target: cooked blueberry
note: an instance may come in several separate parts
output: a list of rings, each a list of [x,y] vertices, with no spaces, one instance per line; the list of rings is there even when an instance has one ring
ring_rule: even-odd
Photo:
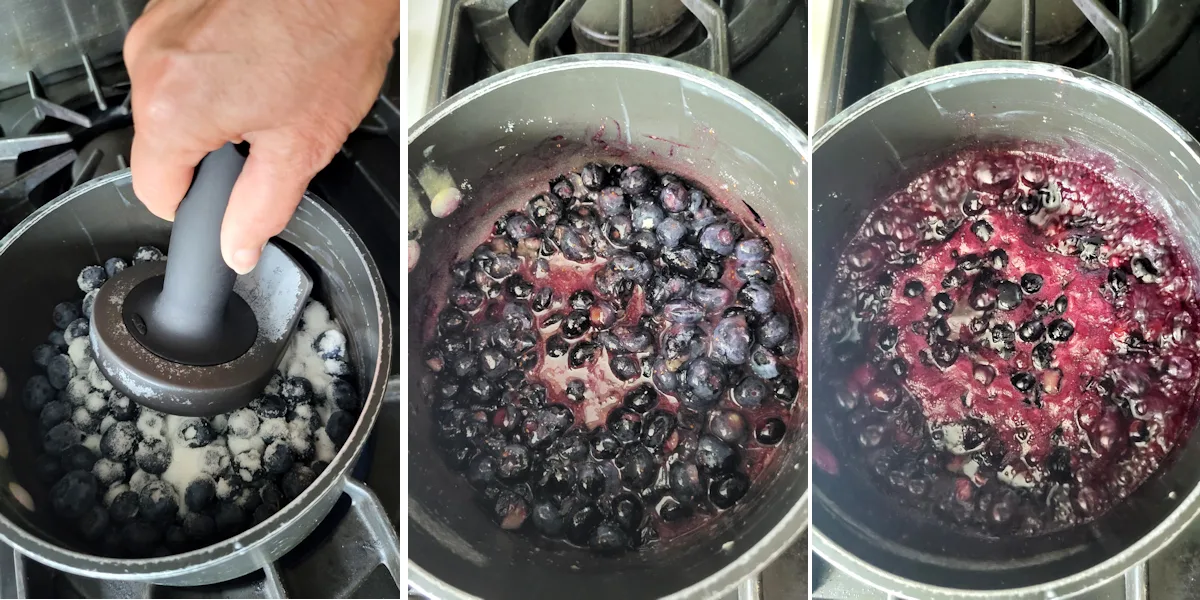
[[[1154,283],[1158,280],[1159,272],[1152,261],[1143,256],[1138,256],[1131,260],[1130,267],[1133,274],[1139,281],[1147,284]]]
[[[1036,379],[1032,374],[1024,372],[1018,372],[1011,375],[1010,380],[1012,384],[1018,391],[1025,392],[1031,391],[1036,384]]]
[[[644,513],[643,505],[639,499],[632,494],[623,494],[614,499],[613,503],[612,516],[615,521],[624,531],[632,533],[637,531],[641,525]]]
[[[759,281],[768,285],[774,284],[776,280],[777,275],[773,267],[767,262],[752,262],[739,264],[734,271],[738,280],[743,282],[754,281]]]
[[[604,521],[597,526],[587,544],[592,550],[602,554],[613,553],[628,549],[630,545],[630,538],[627,532],[615,523]]]
[[[607,478],[604,472],[597,463],[587,462],[577,467],[577,484],[579,492],[585,497],[596,498],[603,494],[607,487]]]
[[[688,300],[674,300],[667,302],[663,309],[663,314],[665,319],[671,322],[688,324],[697,322],[703,319],[705,315],[705,311],[700,305]]]
[[[1039,369],[1046,369],[1050,367],[1053,359],[1054,346],[1048,342],[1043,342],[1036,345],[1032,351],[1033,365]]]
[[[736,503],[745,495],[749,488],[749,481],[743,474],[735,472],[718,476],[713,479],[709,487],[709,498],[716,507],[723,510],[731,508]]]
[[[642,444],[647,448],[656,452],[661,451],[667,440],[675,429],[675,420],[674,416],[663,411],[653,411],[642,418]]]
[[[760,444],[767,445],[777,445],[783,438],[787,428],[783,420],[775,417],[771,417],[760,422],[755,429],[755,438]]]
[[[595,191],[599,190],[604,187],[607,181],[608,177],[607,171],[601,166],[595,163],[589,163],[580,170],[580,178],[586,188]]]
[[[781,370],[779,377],[771,382],[775,399],[790,407],[796,401],[799,390],[799,381],[794,371],[790,369]]]
[[[1009,264],[1009,259],[1006,251],[1000,248],[996,248],[988,253],[987,258],[992,268],[998,271],[1003,270]]]
[[[1023,323],[1018,329],[1017,334],[1021,340],[1030,343],[1036,342],[1042,338],[1045,333],[1046,329],[1045,325],[1040,321],[1034,320]]]
[[[1106,285],[1108,289],[1114,296],[1118,297],[1122,296],[1128,292],[1129,286],[1128,279],[1124,271],[1118,268],[1109,270]]]
[[[1074,332],[1074,327],[1069,321],[1059,318],[1054,320],[1049,324],[1048,333],[1051,340],[1058,342],[1064,342],[1070,339]]]
[[[985,220],[978,220],[973,223],[971,227],[972,232],[980,241],[985,243],[989,242],[994,232],[993,227]]]
[[[504,530],[519,530],[527,520],[529,513],[528,505],[525,500],[515,493],[508,491],[503,491],[497,496],[494,506],[493,517],[498,525]]]
[[[579,507],[567,515],[566,534],[567,539],[576,545],[585,545],[604,518],[602,513],[593,505],[588,504]]]
[[[724,370],[719,366],[704,358],[698,358],[690,363],[687,369],[685,381],[691,396],[705,403],[710,403],[716,400],[725,388],[726,378]]]
[[[1032,215],[1038,211],[1041,207],[1041,198],[1037,193],[1025,195],[1018,198],[1016,207],[1018,212],[1023,215],[1028,216]]]
[[[594,295],[588,290],[581,289],[570,294],[568,302],[573,309],[580,311],[585,311],[593,305],[595,301]]]
[[[552,358],[557,358],[566,355],[569,349],[569,344],[560,334],[555,334],[546,339],[546,355]]]
[[[735,255],[738,261],[743,262],[762,262],[768,260],[772,252],[771,244],[765,238],[750,238],[739,241],[735,248]]]
[[[560,510],[554,503],[547,501],[543,501],[534,505],[531,515],[532,523],[539,533],[551,538],[556,538],[562,535],[565,527],[565,523]]]
[[[951,289],[960,287],[967,282],[967,274],[960,268],[955,268],[950,270],[942,279],[941,286],[946,289]]]
[[[663,221],[664,217],[663,211],[657,204],[651,203],[645,203],[633,209],[631,218],[635,229],[642,230],[653,230]]]
[[[749,307],[755,311],[762,314],[766,314],[770,313],[774,305],[774,294],[771,288],[760,282],[750,282],[741,288],[737,296],[739,303]]]
[[[630,444],[638,441],[641,433],[641,417],[635,412],[623,407],[611,409],[606,419],[606,427],[616,439],[623,444]]]
[[[659,397],[654,387],[648,384],[643,384],[638,386],[626,394],[624,398],[624,406],[638,413],[645,413],[657,405]]]
[[[657,506],[657,510],[661,518],[666,522],[676,522],[691,516],[692,512],[691,508],[681,503],[673,497],[668,496],[662,499]]]
[[[687,209],[689,205],[688,193],[686,188],[682,184],[677,181],[666,182],[661,189],[658,197],[660,203],[667,212],[674,213],[682,212]]]
[[[731,365],[740,365],[746,362],[750,348],[751,342],[750,330],[745,318],[740,316],[723,318],[713,330],[712,339],[711,356],[718,361]]]
[[[669,251],[677,248],[687,232],[687,228],[685,224],[674,218],[667,218],[660,222],[655,229],[656,238],[663,248]]]
[[[654,479],[658,470],[658,465],[649,450],[639,445],[630,445],[616,458],[616,464],[620,472],[621,478],[625,485],[631,489],[637,490],[648,486]]]
[[[956,362],[961,350],[957,342],[946,340],[938,340],[931,348],[931,354],[934,361],[938,366],[944,369],[948,368]]]
[[[905,285],[903,291],[904,296],[911,298],[922,296],[925,292],[925,287],[923,283],[915,279],[913,280],[909,280]]]
[[[619,176],[620,187],[626,192],[632,195],[643,194],[648,192],[651,186],[658,178],[656,173],[648,167],[641,165],[634,165],[625,169]]]
[[[755,375],[764,379],[773,379],[778,376],[778,364],[776,358],[767,350],[761,346],[756,346],[751,352],[748,362],[751,372]]]
[[[718,439],[729,444],[737,444],[746,439],[748,426],[741,414],[731,410],[721,410],[713,413],[710,417],[707,430]]]
[[[532,460],[529,449],[519,444],[511,444],[504,447],[499,458],[496,473],[499,478],[505,480],[519,480],[527,475]]]
[[[965,196],[962,202],[962,210],[964,214],[969,217],[976,216],[982,213],[986,207],[984,202],[975,191],[970,191]]]
[[[1044,280],[1041,275],[1034,273],[1025,273],[1021,278],[1020,283],[1021,287],[1026,294],[1035,294],[1042,288]]]
[[[711,475],[732,472],[738,462],[737,454],[729,445],[712,435],[702,435],[699,440],[696,456],[697,465],[702,472]]]
[[[589,315],[588,311],[576,309],[570,312],[563,321],[560,330],[565,338],[569,340],[577,339],[583,336],[591,326]]]
[[[624,215],[629,213],[629,205],[624,191],[618,187],[606,187],[597,194],[595,205],[600,214],[609,217],[617,215]]]
[[[733,254],[737,240],[738,233],[732,223],[721,221],[709,225],[702,230],[699,239],[699,244],[704,249],[722,256],[728,256]]]
[[[954,302],[946,292],[940,292],[934,296],[932,303],[933,307],[941,314],[948,314],[954,309]]]
[[[747,376],[740,381],[734,389],[733,396],[733,400],[739,405],[746,408],[755,408],[759,406],[767,396],[768,392],[767,384],[760,378],[755,376]]]
[[[575,344],[568,353],[568,366],[573,369],[581,368],[595,361],[598,355],[599,345],[593,342],[586,341],[582,341]]]
[[[593,457],[599,460],[607,460],[615,457],[621,448],[621,442],[610,432],[603,428],[597,428],[593,433],[590,440],[591,453]]]
[[[997,288],[996,307],[1002,310],[1009,311],[1014,310],[1021,305],[1024,293],[1020,285],[1016,283],[1006,280],[998,283]]]
[[[450,301],[453,306],[463,311],[472,312],[479,308],[483,304],[484,296],[476,287],[460,287],[451,291],[450,296]]]

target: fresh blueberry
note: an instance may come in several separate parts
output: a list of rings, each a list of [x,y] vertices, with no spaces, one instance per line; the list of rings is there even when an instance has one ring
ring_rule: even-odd
[[[339,448],[347,441],[353,428],[357,421],[356,415],[350,413],[342,410],[332,412],[326,424],[326,432],[331,441]]]
[[[63,329],[56,329],[47,336],[47,343],[58,350],[60,352],[67,352],[68,348],[68,345],[65,339]]]
[[[80,307],[77,303],[71,302],[63,302],[56,305],[53,310],[53,322],[56,328],[60,329],[64,329],[72,322],[81,317]]]
[[[206,446],[216,440],[217,434],[213,430],[208,420],[197,418],[186,418],[181,421],[178,433],[179,438],[190,448],[198,448]]]
[[[748,357],[751,343],[751,337],[749,327],[745,318],[740,316],[722,318],[713,331],[711,356],[716,360],[729,365],[740,365],[745,363]]]
[[[89,471],[77,470],[66,473],[50,490],[51,503],[56,514],[62,518],[75,519],[80,517],[91,508],[96,505],[98,484],[94,476]]]
[[[53,357],[49,362],[47,366],[47,378],[49,382],[55,389],[64,390],[70,382],[75,373],[75,369],[69,358],[65,354],[60,354]]]
[[[149,556],[161,539],[162,535],[157,527],[149,523],[140,521],[126,523],[120,530],[120,534],[124,548],[134,556],[141,557]]]
[[[78,519],[77,525],[81,535],[88,541],[95,542],[103,538],[108,531],[109,521],[109,516],[108,512],[104,507],[93,505]]]
[[[92,265],[84,268],[77,277],[77,286],[85,293],[99,289],[104,284],[108,277],[108,275],[104,267],[97,265]]]
[[[55,456],[60,456],[72,446],[82,443],[84,435],[72,422],[61,422],[47,431],[43,439],[43,447],[48,454]]]
[[[289,377],[284,379],[280,386],[279,391],[280,396],[290,405],[311,402],[314,396],[312,385],[306,378],[300,377]]]
[[[62,454],[60,458],[64,471],[68,472],[77,470],[92,471],[98,457],[88,448],[79,444],[68,447]]]
[[[59,480],[63,472],[60,460],[57,458],[48,454],[39,454],[34,461],[34,470],[37,475],[38,480],[47,485],[51,485]]]
[[[108,278],[114,277],[128,266],[128,263],[123,258],[117,257],[112,257],[105,261],[103,269]]]
[[[532,522],[537,531],[546,537],[555,538],[560,537],[563,533],[565,526],[564,520],[560,510],[556,505],[549,501],[545,501],[534,504],[531,516]]]
[[[167,258],[162,251],[156,247],[147,245],[139,247],[135,252],[133,259],[133,264],[156,261],[162,261]]]
[[[268,475],[273,476],[278,476],[282,475],[290,470],[294,461],[294,455],[290,447],[287,443],[280,441],[275,441],[265,448],[262,457],[262,462],[263,468]]]
[[[184,498],[186,506],[189,510],[198,512],[204,510],[214,499],[216,495],[216,490],[214,482],[209,477],[201,477],[190,482],[185,491]]]
[[[330,398],[335,404],[340,409],[347,412],[357,414],[361,408],[361,400],[353,384],[339,378],[333,378],[330,385]]]
[[[137,466],[144,471],[157,475],[164,473],[169,467],[171,463],[172,451],[171,445],[164,440],[146,437],[138,445],[134,456]]]
[[[26,410],[33,412],[39,412],[46,406],[53,401],[57,393],[46,377],[41,375],[35,375],[28,380],[25,385],[22,396],[22,403]]]
[[[281,480],[281,489],[286,500],[291,501],[297,497],[312,484],[316,477],[316,473],[310,468],[304,465],[296,464]]]
[[[243,509],[236,504],[231,502],[221,502],[218,506],[214,516],[214,520],[217,533],[225,537],[233,535],[241,531],[244,526],[245,520],[245,513]]]
[[[216,521],[212,517],[206,514],[193,512],[187,514],[183,520],[183,528],[188,537],[194,541],[200,543],[206,542],[214,537],[217,531]]]

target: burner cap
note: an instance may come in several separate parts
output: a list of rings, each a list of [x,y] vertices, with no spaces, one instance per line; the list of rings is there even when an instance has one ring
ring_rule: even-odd
[[[1034,18],[1035,59],[1064,65],[1080,56],[1096,38],[1097,33],[1073,0],[1036,0]],[[1016,1],[991,2],[972,28],[973,58],[977,60],[1020,58],[1022,30],[1022,2]]]
[[[666,56],[678,49],[697,28],[698,22],[680,0],[660,0],[656,2],[634,2],[632,9],[632,27],[633,33],[632,48],[634,52]],[[619,45],[619,2],[615,0],[588,0],[580,10],[573,21],[572,28],[579,52],[614,51]]]

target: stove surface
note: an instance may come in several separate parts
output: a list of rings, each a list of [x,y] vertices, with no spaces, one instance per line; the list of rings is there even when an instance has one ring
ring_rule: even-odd
[[[398,539],[400,521],[401,396],[395,393],[385,397],[375,428],[338,503],[315,531],[285,557],[260,571],[225,583],[194,587],[175,587],[94,579],[59,572],[0,544],[0,598],[399,598],[402,552]],[[97,68],[83,55],[72,76],[28,77],[26,90],[6,90],[0,101],[0,236],[33,210],[80,182],[126,167],[132,124],[128,114],[128,80],[119,60]],[[331,162],[312,182],[310,189],[340,213],[360,236],[377,263],[389,297],[394,323],[399,323],[399,147],[400,141],[399,76],[389,78],[373,109]],[[398,372],[399,352],[393,355],[393,372]],[[390,72],[399,74],[396,62]]]
[[[814,123],[817,127],[865,96],[916,71],[928,68],[928,43],[906,45],[902,54],[894,43],[880,44],[880,32],[906,30],[908,25],[881,24],[879,15],[923,7],[962,8],[962,0],[834,0],[827,38],[813,40],[821,48],[820,83],[814,102]],[[1198,4],[1189,0],[1120,1],[1124,15],[1134,37],[1131,76],[1134,91],[1160,107],[1194,135],[1200,137],[1200,104],[1195,99],[1198,88],[1194,75],[1200,71],[1200,20],[1195,19]],[[1074,597],[1087,600],[1200,600],[1200,522],[1196,522],[1158,555],[1091,591]],[[876,589],[835,568],[814,552],[812,570],[812,598],[825,600],[882,599],[895,597],[885,590]],[[1154,44],[1148,44],[1148,36],[1138,41],[1138,33],[1146,30],[1150,7],[1166,10],[1179,31],[1162,32]],[[1106,63],[1096,64],[1104,49],[1095,46],[1066,64],[1108,77],[1112,74]],[[959,63],[976,52],[969,38],[952,58]],[[936,36],[936,32],[926,32],[926,40]]]

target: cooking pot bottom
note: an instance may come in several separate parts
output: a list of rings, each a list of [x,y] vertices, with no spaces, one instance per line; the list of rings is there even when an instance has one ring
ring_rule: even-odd
[[[816,460],[824,478],[869,478],[877,491],[907,506],[917,516],[969,534],[1000,538],[1044,535],[1092,522],[1120,503],[1157,470],[1194,425],[1198,327],[1193,268],[1164,226],[1135,195],[1105,177],[1101,166],[1067,161],[1042,152],[1003,149],[968,150],[924,173],[869,214],[837,264],[837,282],[825,304],[822,360],[840,377],[827,412],[833,434],[829,441],[842,461]]]

